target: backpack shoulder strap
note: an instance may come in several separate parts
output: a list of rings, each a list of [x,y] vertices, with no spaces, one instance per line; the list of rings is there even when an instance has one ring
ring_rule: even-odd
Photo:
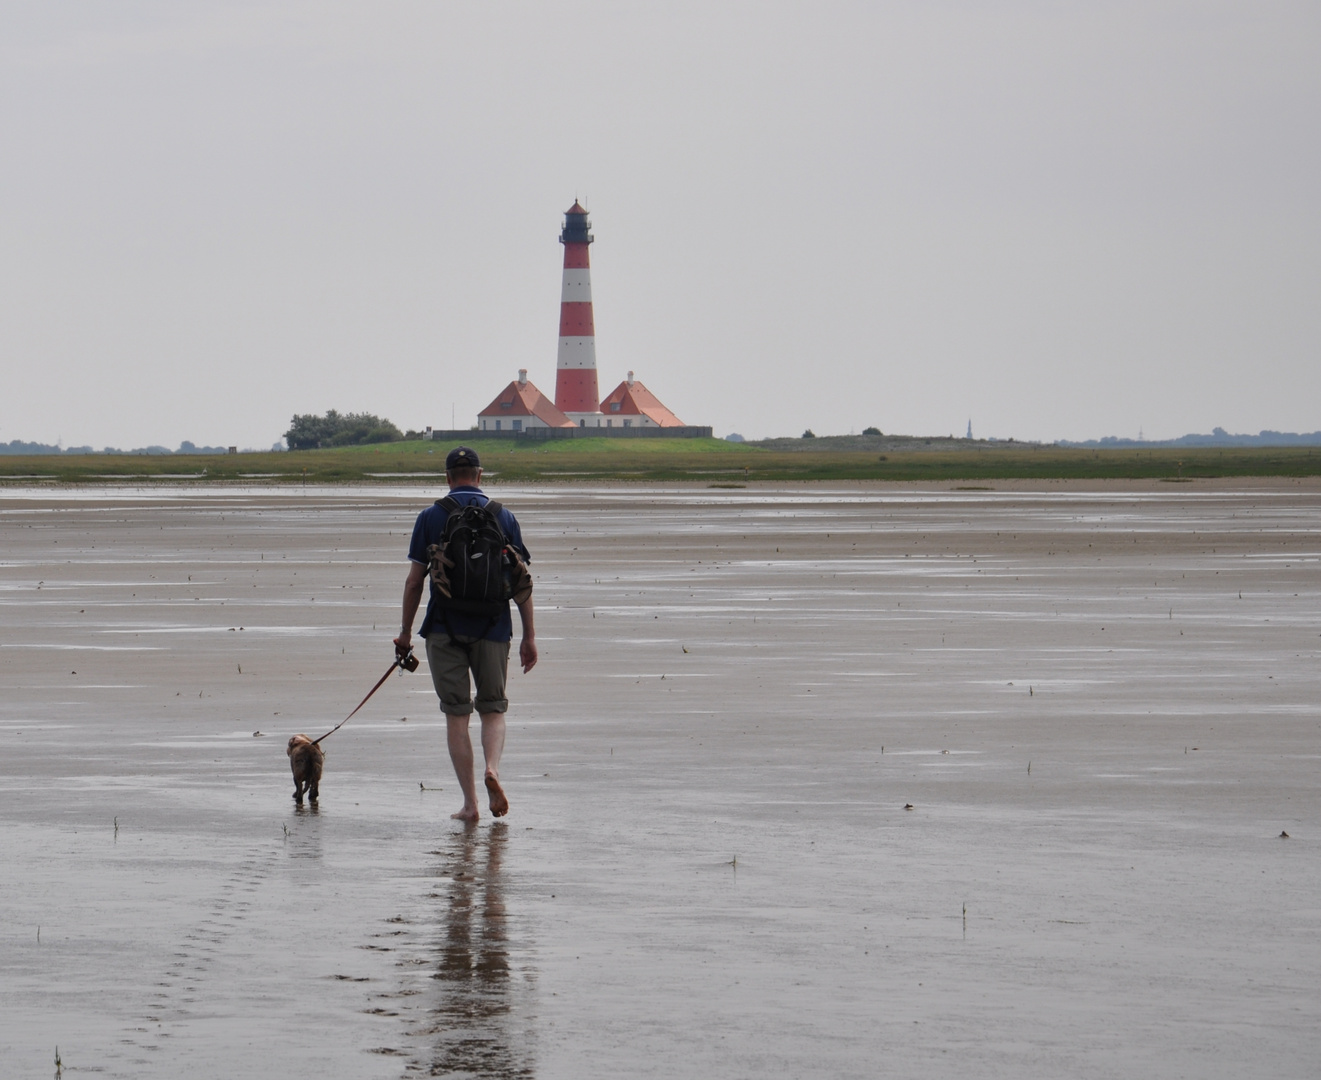
[[[460,510],[462,505],[450,494],[440,499],[436,500],[435,505],[447,511],[447,513],[452,514]]]
[[[494,517],[498,518],[503,509],[503,506],[499,501],[489,500],[485,505],[485,507],[491,514]]]

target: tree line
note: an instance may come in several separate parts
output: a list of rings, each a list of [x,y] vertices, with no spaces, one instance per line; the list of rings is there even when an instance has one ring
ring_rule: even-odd
[[[405,434],[392,422],[369,413],[341,413],[330,409],[323,417],[312,414],[295,414],[284,437],[291,451],[401,441]]]

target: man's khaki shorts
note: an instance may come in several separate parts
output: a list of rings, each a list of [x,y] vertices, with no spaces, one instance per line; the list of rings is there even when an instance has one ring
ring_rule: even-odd
[[[465,639],[452,640],[444,631],[437,631],[426,638],[426,653],[434,687],[440,700],[441,709],[448,715],[469,715],[475,710],[480,713],[505,713],[509,707],[505,691],[510,642],[496,642],[483,639],[467,643]],[[476,701],[472,696],[472,685],[476,683]]]

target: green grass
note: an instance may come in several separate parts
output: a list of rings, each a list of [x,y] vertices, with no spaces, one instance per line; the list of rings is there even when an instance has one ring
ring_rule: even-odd
[[[880,438],[871,449],[859,449],[857,440],[801,440],[735,444],[716,439],[581,439],[534,442],[472,438],[488,475],[501,482],[573,482],[610,480],[707,482],[881,480],[978,483],[1008,479],[1141,479],[1177,482],[1216,477],[1300,477],[1321,475],[1321,448],[1130,449],[1096,450],[1002,443],[958,445],[958,441]],[[363,483],[438,482],[448,445],[414,441],[317,451],[177,456],[0,456],[0,481],[11,483],[54,482],[58,484],[146,481],[205,483]]]

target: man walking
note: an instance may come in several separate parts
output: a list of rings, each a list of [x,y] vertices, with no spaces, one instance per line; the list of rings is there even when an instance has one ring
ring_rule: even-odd
[[[446,604],[446,597],[433,585],[419,636],[423,638],[433,682],[446,718],[448,750],[464,797],[464,805],[451,817],[474,824],[479,818],[474,771],[474,752],[469,733],[470,716],[475,707],[480,716],[485,768],[484,781],[492,814],[498,818],[508,813],[508,801],[499,780],[499,766],[505,738],[507,664],[512,640],[512,622],[507,602],[496,616],[457,610]],[[403,594],[401,634],[393,642],[401,656],[411,647],[413,623],[429,573],[432,546],[441,544],[449,511],[439,501],[418,515],[408,553],[411,563]],[[485,506],[490,500],[479,488],[482,472],[478,455],[471,448],[459,446],[446,457],[446,477],[452,499],[460,508],[471,505]],[[523,627],[518,659],[525,674],[538,662],[530,589],[514,596]],[[496,518],[508,543],[525,562],[530,560],[517,520],[509,510],[502,508]]]

